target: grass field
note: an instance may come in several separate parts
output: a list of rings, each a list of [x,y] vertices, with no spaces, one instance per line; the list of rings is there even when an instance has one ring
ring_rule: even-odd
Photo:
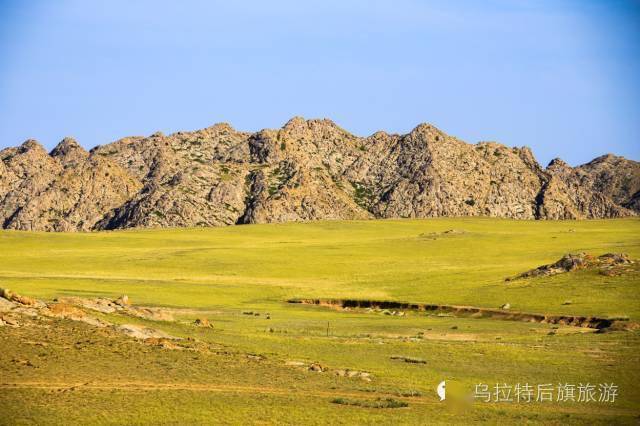
[[[496,308],[508,302],[515,311],[640,319],[640,276],[636,270],[619,276],[605,276],[590,270],[505,283],[504,278],[559,259],[563,254],[583,251],[595,255],[620,251],[640,260],[640,219],[556,222],[472,219],[394,220],[239,226],[226,228],[145,230],[92,233],[52,233],[0,232],[0,286],[47,301],[59,296],[112,297],[127,294],[136,305],[186,308],[173,323],[112,315],[102,316],[112,322],[146,324],[178,336],[197,340],[223,349],[211,352],[174,351],[141,344],[129,338],[111,336],[68,320],[56,320],[47,331],[47,346],[26,343],[44,339],[36,327],[0,328],[0,383],[25,385],[0,387],[0,423],[269,423],[388,423],[401,424],[495,422],[636,424],[640,415],[640,332],[595,333],[583,328],[408,312],[404,317],[360,310],[348,312],[313,306],[287,304],[289,298],[350,298],[420,302]],[[472,403],[439,402],[435,386],[445,378],[450,391],[471,392],[477,383],[616,383],[620,394],[615,403],[590,402]],[[317,362],[332,369],[351,369],[371,373],[371,382],[308,371],[287,365],[289,361]],[[404,408],[372,408],[364,402],[387,398],[409,403]],[[192,319],[205,316],[214,324],[210,329],[193,327]],[[393,356],[420,358],[424,363],[394,361]],[[72,390],[62,392],[45,386],[57,383]],[[16,359],[28,359],[37,367],[23,367]],[[356,406],[335,403],[339,399],[356,401]]]

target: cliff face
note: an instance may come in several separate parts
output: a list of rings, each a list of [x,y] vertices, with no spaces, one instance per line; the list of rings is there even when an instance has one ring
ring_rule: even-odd
[[[511,148],[492,142],[469,144],[449,136],[429,124],[421,124],[405,136],[378,132],[365,138],[352,135],[328,120],[306,120],[295,117],[279,130],[264,130],[253,134],[237,131],[224,123],[194,132],[180,132],[167,136],[157,133],[147,137],[130,137],[87,151],[68,137],[49,153],[32,139],[17,147],[0,150],[0,222],[3,228],[51,231],[92,230],[143,227],[215,226],[235,224],[334,219],[459,216],[486,216],[525,219],[567,219],[624,217],[640,213],[640,163],[611,155],[601,157],[574,169],[557,158],[544,170],[528,148]]]

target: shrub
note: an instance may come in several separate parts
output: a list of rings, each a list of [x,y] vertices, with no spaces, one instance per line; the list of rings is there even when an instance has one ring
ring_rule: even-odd
[[[409,404],[403,401],[390,398],[379,398],[375,400],[361,400],[338,397],[331,400],[332,403],[337,404],[344,405],[357,406],[365,408],[399,408],[408,407]]]

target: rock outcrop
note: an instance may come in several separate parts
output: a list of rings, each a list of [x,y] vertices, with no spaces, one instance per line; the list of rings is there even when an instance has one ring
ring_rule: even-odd
[[[0,224],[6,229],[53,231],[80,231],[143,227],[221,226],[235,224],[336,219],[460,216],[485,216],[524,219],[569,219],[626,217],[640,213],[640,163],[611,155],[600,157],[587,164],[573,168],[557,158],[544,170],[528,148],[511,148],[492,142],[469,144],[447,135],[430,124],[421,124],[404,136],[379,132],[367,137],[356,137],[328,120],[305,120],[296,116],[278,130],[263,130],[253,134],[239,131],[224,123],[194,132],[156,133],[148,137],[130,137],[86,151],[73,138],[66,138],[48,154],[37,141],[29,140],[18,147],[0,150]]]
[[[631,260],[627,254],[621,253],[607,253],[597,257],[584,253],[567,254],[554,263],[543,265],[515,276],[506,278],[505,281],[510,281],[525,278],[531,278],[549,276],[570,272],[581,269],[593,269],[598,270],[600,274],[609,276],[620,275],[628,271],[635,261]]]
[[[105,213],[121,205],[138,192],[141,187],[141,183],[118,165],[99,156],[92,156],[72,139],[66,137],[49,155],[36,141],[28,141],[17,148],[10,148],[0,151],[2,166],[0,178],[0,221],[4,229],[13,229],[47,231],[58,231],[91,230],[98,221],[104,217]]]

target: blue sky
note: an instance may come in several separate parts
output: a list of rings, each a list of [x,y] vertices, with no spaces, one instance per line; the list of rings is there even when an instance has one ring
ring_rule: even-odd
[[[295,114],[310,118],[330,118],[356,135],[368,135],[380,129],[404,134],[423,121],[470,142],[493,139],[511,146],[531,146],[541,164],[558,156],[576,166],[608,151],[640,161],[640,1],[579,0],[390,1],[150,1],[143,0],[69,1],[0,1],[0,147],[15,145],[34,137],[50,149],[67,134],[75,137],[87,148],[126,136],[199,129],[224,120],[245,131],[279,127]]]

